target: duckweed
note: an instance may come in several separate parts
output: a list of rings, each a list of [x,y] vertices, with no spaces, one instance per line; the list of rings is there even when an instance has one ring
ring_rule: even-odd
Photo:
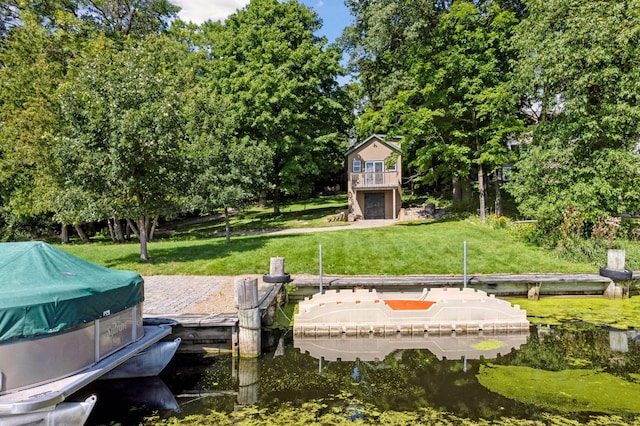
[[[569,413],[584,412],[597,412],[611,414],[619,414],[625,412],[640,412],[640,384],[628,381],[605,372],[588,369],[573,369],[558,371],[548,371],[529,367],[488,364],[482,366],[477,376],[479,382],[488,389],[507,398],[561,412]],[[539,386],[542,382],[546,386]]]

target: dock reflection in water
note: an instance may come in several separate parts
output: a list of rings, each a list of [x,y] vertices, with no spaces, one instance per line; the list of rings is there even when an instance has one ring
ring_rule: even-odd
[[[413,335],[334,337],[315,337],[293,336],[291,332],[262,336],[268,346],[259,359],[237,359],[228,355],[209,356],[182,354],[175,358],[161,376],[178,402],[178,411],[158,409],[160,416],[183,419],[191,415],[205,415],[212,410],[233,417],[244,407],[251,406],[271,412],[289,404],[297,408],[310,401],[320,401],[337,410],[353,400],[381,411],[418,412],[427,406],[475,421],[482,419],[497,422],[505,416],[521,419],[537,419],[549,413],[559,413],[577,424],[585,423],[593,413],[623,415],[626,421],[640,420],[640,382],[636,379],[640,374],[640,332],[627,330],[614,330],[581,323],[554,326],[532,326],[529,333],[423,334]],[[107,389],[98,393],[98,411],[105,416],[91,418],[88,426],[119,423],[125,425],[138,424],[154,412],[154,403],[125,402],[120,399],[130,390]],[[573,386],[578,403],[562,400],[566,386]],[[607,379],[607,385],[589,386],[581,384],[586,376],[599,381]]]
[[[307,353],[315,358],[331,361],[382,361],[390,354],[398,350],[415,349],[424,349],[430,351],[440,360],[478,359],[482,358],[489,359],[495,358],[499,355],[504,355],[526,343],[529,336],[529,331],[520,331],[515,333],[503,334],[446,334],[418,336],[414,335],[378,336],[371,335],[367,336],[312,337],[306,336],[294,336],[294,347],[298,348],[302,353]]]

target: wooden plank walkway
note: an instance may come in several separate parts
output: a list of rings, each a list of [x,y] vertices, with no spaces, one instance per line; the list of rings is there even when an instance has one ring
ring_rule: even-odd
[[[152,320],[160,318],[172,320],[177,323],[173,328],[172,338],[179,337],[183,340],[178,351],[184,353],[216,352],[220,353],[233,351],[237,348],[238,314],[233,302],[233,290],[229,291],[228,283],[233,281],[233,277],[154,276],[153,276],[145,278],[145,297],[143,312],[145,318]],[[272,284],[263,283],[259,287],[259,307],[263,315],[263,323],[269,323],[270,308],[275,302],[282,289],[282,283]],[[202,304],[208,305],[210,312],[200,313]],[[210,303],[206,303],[210,299],[215,299]]]
[[[183,338],[180,352],[230,352],[237,349],[238,322],[237,309],[233,305],[233,291],[229,289],[229,282],[233,282],[233,277],[158,276],[145,278],[144,318],[167,318],[176,322],[173,335]],[[467,286],[501,297],[531,297],[532,287],[538,296],[569,295],[603,295],[612,282],[609,278],[594,274],[489,274],[485,275],[467,275]],[[409,292],[418,292],[427,287],[452,287],[463,288],[463,275],[343,276],[324,276],[323,278],[323,290],[350,290],[356,288],[374,288],[378,291]],[[283,290],[281,284],[260,283],[259,290],[260,309],[263,313],[263,324],[268,324],[267,316],[275,313],[275,303]],[[320,276],[293,277],[292,285],[293,291],[288,296],[290,301],[298,301],[311,296],[319,291]],[[207,306],[207,299],[216,300]],[[203,302],[208,309],[202,313]],[[640,274],[635,274],[634,279],[638,279]]]
[[[489,274],[485,275],[467,275],[467,286],[501,297],[508,297],[527,296],[531,287],[537,287],[540,295],[602,295],[607,288],[612,283],[610,279],[597,274]],[[404,276],[323,276],[323,289],[375,288],[379,291],[420,291],[424,288],[445,286],[463,288],[465,278],[461,275],[406,275]],[[293,295],[289,295],[290,299],[300,300],[319,291],[320,279],[319,275],[314,277],[294,278],[292,284],[296,289]]]

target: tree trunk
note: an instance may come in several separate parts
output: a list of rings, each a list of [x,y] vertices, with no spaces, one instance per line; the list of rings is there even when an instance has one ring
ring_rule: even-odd
[[[226,242],[229,243],[230,241],[230,229],[229,214],[228,209],[225,205],[224,209],[225,225],[226,238]]]
[[[152,241],[150,240],[150,236],[152,225],[152,221],[149,216],[144,216],[145,220],[144,219],[145,229],[145,233],[147,242]]]
[[[61,227],[60,239],[62,244],[67,244],[71,241],[69,239],[68,227],[66,224],[62,224]]]
[[[137,227],[130,219],[126,219],[129,229],[135,234],[138,239],[140,239],[140,232],[139,232]]]
[[[461,190],[461,186],[458,178],[453,176],[452,181],[452,194],[453,202],[455,203],[459,203],[462,199]]]
[[[478,176],[479,196],[479,200],[480,218],[481,222],[486,222],[486,192],[485,177],[482,163],[478,163]],[[472,110],[472,115],[473,129],[475,134],[475,138],[477,153],[478,158],[481,152],[481,142],[478,133],[476,110]]]
[[[113,223],[111,218],[107,218],[107,223],[110,235],[110,237],[113,243],[115,243],[117,242],[115,234],[114,226],[115,220]]]
[[[153,225],[151,228],[151,241],[153,241],[156,235],[156,229],[158,229],[158,222],[160,219],[160,213],[158,213],[153,219]]]
[[[88,237],[79,224],[73,224],[74,228],[78,234],[80,238],[83,243],[89,243],[90,241],[89,237]]]
[[[147,234],[147,230],[150,222],[147,217],[143,215],[139,217],[137,221],[138,225],[138,231],[140,246],[140,259],[144,261],[148,261]]]
[[[122,225],[120,218],[114,215],[113,220],[114,226],[114,230],[116,241],[120,243],[124,243],[125,241]]]
[[[501,194],[500,183],[497,174],[495,176],[494,186],[495,188],[495,214],[499,217],[503,215],[502,203],[501,198]]]
[[[273,199],[273,208],[274,216],[280,215],[280,203],[282,194],[281,187],[280,166],[278,162],[275,162],[274,166]]]
[[[453,191],[453,200],[454,204],[467,203],[471,201],[472,197],[471,185],[468,178],[462,179],[455,177],[452,179]]]
[[[266,191],[260,191],[259,196],[259,207],[264,208],[266,208],[267,204],[267,196]]]
[[[160,214],[156,214],[152,222],[148,235],[148,241],[152,241],[154,240],[155,232],[156,229],[158,224]]]
[[[486,222],[486,188],[485,183],[484,172],[482,164],[478,164],[478,176],[479,194],[480,214],[480,218],[481,222]]]
[[[281,192],[279,184],[277,184],[274,190],[273,207],[274,216],[276,216],[280,215],[280,204]]]

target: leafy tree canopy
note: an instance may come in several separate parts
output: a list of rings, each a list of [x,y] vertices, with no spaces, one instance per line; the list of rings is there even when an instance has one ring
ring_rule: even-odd
[[[580,2],[576,0],[562,1],[528,0],[528,16],[518,27],[514,42],[518,52],[516,82],[534,123],[527,142],[531,149],[524,149],[510,188],[525,215],[542,221],[547,227],[557,225],[568,208],[578,210],[592,223],[599,217],[639,211],[638,157],[635,153],[640,136],[640,108],[638,94],[640,51],[638,44],[640,33],[640,3],[636,1],[609,2],[605,1]]]
[[[116,211],[120,217],[137,217],[141,242],[141,259],[147,259],[146,236],[150,229],[153,218],[178,201],[186,181],[185,165],[190,164],[184,157],[186,138],[184,134],[183,97],[192,76],[181,67],[187,55],[186,47],[163,36],[149,36],[141,40],[128,39],[122,48],[105,38],[100,37],[94,41],[86,56],[77,61],[68,82],[59,87],[65,129],[60,134],[56,152],[59,163],[59,177],[66,185],[83,188],[85,194],[94,203],[93,194],[106,201],[106,207]]]
[[[254,0],[244,9],[229,17],[224,24],[209,24],[204,30],[208,52],[217,60],[210,68],[210,80],[218,82],[220,92],[229,97],[232,107],[229,111],[233,116],[234,133],[237,138],[267,145],[272,156],[269,160],[270,180],[274,194],[274,212],[278,213],[281,193],[302,195],[311,191],[315,180],[324,173],[335,171],[342,165],[346,139],[345,111],[350,110],[348,97],[338,86],[335,79],[344,72],[339,64],[340,52],[335,48],[326,46],[326,40],[313,35],[321,24],[314,12],[294,1],[282,2],[275,0]]]
[[[414,184],[433,184],[445,180],[466,180],[474,168],[478,173],[481,212],[484,212],[484,173],[496,171],[507,158],[506,139],[521,128],[515,94],[510,86],[511,66],[510,36],[517,19],[515,12],[495,1],[478,2],[460,1],[452,3],[420,0],[401,2],[379,0],[372,2],[349,2],[357,17],[355,26],[345,32],[345,40],[352,50],[352,64],[360,70],[368,101],[358,123],[362,134],[390,131],[406,136],[403,148],[406,162],[412,168]]]

